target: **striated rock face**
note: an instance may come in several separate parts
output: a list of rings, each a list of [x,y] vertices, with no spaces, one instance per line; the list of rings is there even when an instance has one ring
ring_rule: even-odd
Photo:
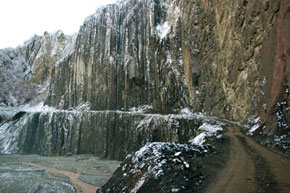
[[[29,65],[31,69],[28,78],[29,81],[34,83],[41,84],[46,81],[50,79],[50,75],[52,67],[53,67],[60,61],[73,51],[74,48],[75,36],[70,36],[64,35],[63,31],[59,31],[52,33],[44,32],[44,36],[38,36],[36,35],[29,40],[25,42],[24,46],[19,48],[18,49],[20,53],[25,59],[25,60]]]
[[[26,42],[22,47],[18,47],[15,49],[9,48],[0,50],[0,78],[1,82],[0,89],[0,102],[1,106],[18,106],[26,103],[35,98],[36,95],[46,91],[45,88],[48,84],[50,77],[52,67],[59,61],[68,55],[73,50],[74,38],[75,37],[65,36],[60,30],[52,34],[45,32],[43,36],[38,36],[36,35]]]
[[[99,110],[112,109],[127,109],[145,104],[153,106],[155,111],[162,112],[173,112],[184,107],[189,107],[194,111],[202,111],[240,121],[250,115],[256,114],[266,120],[272,107],[283,92],[284,87],[289,87],[289,71],[286,59],[289,55],[286,41],[288,28],[286,24],[288,20],[287,2],[277,1],[250,2],[241,0],[217,2],[177,0],[168,0],[164,1],[152,0],[136,1],[132,0],[108,6],[86,20],[79,32],[76,43],[74,52],[54,69],[50,93],[46,103],[50,105],[65,109],[77,106],[86,102],[91,103],[91,109]]]
[[[205,102],[205,109],[214,109],[214,111],[226,112],[231,115],[233,119],[243,119],[249,114],[257,113],[265,118],[267,113],[271,110],[273,104],[277,102],[277,97],[283,94],[283,87],[290,84],[287,80],[289,76],[289,70],[279,58],[282,53],[279,47],[284,41],[279,40],[279,36],[287,36],[286,32],[279,34],[281,28],[279,20],[285,12],[281,15],[281,9],[287,9],[286,1],[223,1],[223,3],[202,1],[202,9],[199,28],[201,32],[199,42],[201,52],[199,56],[202,68],[200,82],[206,84]]]
[[[174,115],[145,114],[141,113],[113,111],[54,111],[56,110],[44,111],[25,113],[19,113],[15,115],[12,121],[4,123],[0,128],[0,153],[14,153],[50,155],[65,155],[70,153],[77,154],[91,154],[112,159],[123,160],[128,153],[136,151],[148,142],[161,141],[168,141],[184,143],[195,136],[195,130],[203,123],[204,119],[194,115],[188,115],[184,114]]]
[[[191,67],[194,63],[189,51],[185,51],[181,48],[185,42],[182,26],[182,8],[177,1],[164,1],[146,0],[142,1],[133,0],[121,2],[119,5],[110,5],[101,10],[98,10],[96,14],[87,19],[81,27],[76,41],[75,50],[66,60],[59,64],[59,68],[54,68],[50,94],[46,102],[50,105],[66,109],[71,107],[75,107],[85,102],[89,102],[93,110],[120,109],[126,109],[143,105],[152,105],[155,111],[162,112],[172,112],[186,106],[190,106],[190,100],[192,89]],[[196,3],[191,4],[190,8],[194,9]],[[190,18],[190,14],[183,17]],[[194,43],[191,38],[189,43]]]
[[[289,111],[289,38],[289,2],[285,0],[256,1],[236,0],[215,1],[195,0],[128,0],[100,9],[85,21],[81,27],[74,44],[74,38],[65,36],[60,32],[50,35],[45,33],[43,37],[35,37],[18,50],[14,58],[22,57],[25,75],[29,82],[40,84],[50,79],[45,103],[60,110],[49,115],[44,113],[31,115],[29,120],[21,130],[22,141],[20,147],[22,152],[48,154],[64,154],[70,151],[74,153],[91,152],[112,158],[121,159],[129,151],[137,150],[145,141],[176,141],[177,137],[153,138],[155,130],[151,130],[139,139],[138,134],[144,130],[136,130],[143,119],[133,114],[125,114],[117,112],[145,106],[152,106],[151,113],[176,113],[187,107],[194,112],[202,112],[234,120],[243,120],[252,115],[261,117],[261,125],[265,134],[273,134],[278,132],[289,137],[290,116]],[[132,141],[122,140],[113,135],[124,125],[131,132],[135,132],[133,136],[141,142],[131,149],[129,144],[136,144]],[[59,140],[66,132],[65,128],[75,133],[82,131],[79,135],[83,137],[88,135],[83,144],[79,138],[73,138],[68,146],[72,149],[67,149],[64,139]],[[84,106],[87,110],[112,111],[108,114],[100,113],[85,113],[81,118],[73,113],[68,113]],[[43,148],[41,140],[43,136],[39,133],[40,139],[30,133],[45,132],[50,130],[50,134],[44,135],[49,143]],[[162,124],[162,130],[173,132],[167,124]],[[102,128],[106,130],[96,137],[96,131]],[[185,126],[185,131],[191,131],[195,127]],[[184,134],[184,140],[191,136],[191,132]],[[159,122],[152,124],[159,128]],[[93,148],[88,144],[92,139]],[[72,120],[74,124],[70,125],[68,120]],[[97,129],[92,133],[90,129]],[[122,151],[117,149],[123,147]]]

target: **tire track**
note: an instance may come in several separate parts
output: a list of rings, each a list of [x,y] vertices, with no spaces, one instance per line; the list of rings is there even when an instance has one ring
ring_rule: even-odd
[[[248,153],[251,157],[254,162],[255,166],[255,171],[256,175],[255,176],[257,184],[259,189],[258,190],[259,193],[275,193],[279,192],[277,185],[278,184],[274,178],[274,177],[269,168],[269,166],[266,162],[264,158],[251,146],[247,143],[245,137],[243,136],[239,136],[239,139],[241,143],[246,149]]]
[[[247,136],[245,136],[247,144],[252,148],[264,159],[266,163],[269,167],[269,170],[273,176],[275,181],[278,182],[276,186],[280,193],[289,193],[290,191],[290,160],[287,159],[277,154],[272,152],[259,144],[257,144],[254,140]]]
[[[241,134],[238,128],[230,128],[225,135],[229,137],[231,142],[230,145],[230,154],[229,159],[227,165],[221,172],[217,177],[216,183],[207,188],[206,193],[256,193],[258,188],[257,187],[255,179],[255,169],[253,161],[245,149],[241,144],[238,138]]]

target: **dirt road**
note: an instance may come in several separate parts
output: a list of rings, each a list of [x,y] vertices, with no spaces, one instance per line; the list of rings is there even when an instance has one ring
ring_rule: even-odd
[[[269,192],[278,193],[276,192],[286,193],[290,193],[290,161],[272,152],[258,144],[249,137],[242,134],[237,126],[229,126],[225,135],[230,138],[230,156],[225,168],[218,174],[216,181],[207,188],[205,192],[208,193],[249,193],[264,192],[271,193]]]
[[[22,164],[30,165],[31,166],[44,169],[46,173],[50,174],[52,173],[57,174],[61,174],[66,176],[69,177],[71,182],[77,191],[77,193],[95,193],[97,189],[97,187],[83,182],[80,179],[79,181],[80,174],[75,173],[61,170],[54,168],[43,166],[39,164],[33,163],[22,162]]]

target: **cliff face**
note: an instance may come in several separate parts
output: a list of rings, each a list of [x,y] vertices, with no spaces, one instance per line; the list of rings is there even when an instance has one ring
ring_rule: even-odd
[[[15,48],[17,49],[9,48],[0,51],[0,77],[1,81],[0,90],[0,102],[1,106],[18,106],[26,103],[34,99],[39,93],[45,92],[50,79],[51,68],[59,61],[61,60],[73,50],[74,41],[75,37],[66,36],[60,31],[50,34],[45,32],[43,36],[38,36],[36,35],[29,40],[22,46]]]
[[[22,57],[28,68],[32,69],[27,75],[29,82],[40,84],[50,79],[45,104],[60,109],[53,119],[44,114],[37,115],[36,122],[31,127],[21,127],[22,152],[61,154],[71,151],[75,153],[86,153],[84,149],[92,147],[79,144],[76,149],[63,151],[66,141],[57,142],[54,137],[63,136],[64,130],[58,128],[68,128],[77,131],[82,131],[82,136],[96,134],[87,129],[98,130],[104,126],[106,132],[100,133],[100,139],[105,136],[114,134],[121,124],[128,125],[127,130],[131,132],[142,120],[131,114],[124,120],[119,117],[118,111],[125,111],[144,106],[150,107],[150,113],[162,114],[177,113],[182,109],[188,108],[193,112],[202,112],[233,120],[243,120],[250,116],[260,116],[260,130],[267,134],[290,135],[289,92],[289,54],[289,2],[285,0],[255,1],[238,0],[234,1],[178,0],[129,0],[100,9],[83,23],[75,40],[58,32],[53,36],[46,34],[42,37],[35,37],[16,52]],[[44,128],[55,131],[44,137],[51,140],[48,145],[40,151],[36,145],[25,143],[31,136],[24,133],[25,128],[31,133],[44,132]],[[121,144],[117,143],[108,150],[98,143],[91,152],[113,158],[123,158],[127,151],[138,150],[124,147],[119,153],[116,149]],[[110,110],[114,115],[107,117],[101,113],[90,118],[90,112],[82,118],[70,114],[71,119],[76,120],[80,126],[67,125],[67,111],[77,110],[85,106],[87,112],[105,111]],[[176,141],[171,138],[149,138],[154,130],[150,130],[137,146],[144,145],[143,141]],[[117,133],[115,137],[107,138],[101,143],[108,144],[122,136]],[[183,131],[189,131],[191,124],[184,125]],[[97,136],[83,140],[92,140],[96,145]],[[79,138],[75,138],[69,143],[78,144]],[[48,150],[56,143],[58,145],[55,151]],[[167,124],[162,124],[161,128],[170,131]],[[131,134],[137,139],[139,131]],[[191,134],[186,133],[184,139],[189,139]],[[160,128],[157,122],[154,127]],[[102,154],[103,150],[110,152]],[[95,125],[99,121],[103,123]]]
[[[12,121],[4,123],[0,128],[0,152],[5,154],[10,153],[15,153],[49,155],[84,154],[92,154],[111,159],[123,160],[128,153],[135,152],[148,142],[155,141],[168,141],[181,143],[185,143],[195,136],[196,130],[205,120],[197,116],[183,114],[175,115],[146,114],[141,113],[114,111],[62,111],[51,109],[32,112],[25,114],[24,112],[16,114]],[[214,120],[207,120],[214,123]]]
[[[53,87],[50,91],[50,95],[47,104],[63,108],[75,107],[85,102],[89,102],[92,109],[102,110],[107,109],[126,109],[143,105],[152,105],[155,111],[162,112],[171,112],[190,105],[190,93],[192,85],[191,77],[187,77],[191,72],[189,67],[191,63],[184,60],[192,57],[183,55],[182,45],[184,44],[181,22],[181,17],[182,11],[177,1],[168,1],[162,2],[150,0],[138,1],[133,0],[115,5],[111,5],[91,16],[82,26],[78,35],[75,47],[75,52],[66,60],[59,64],[60,68],[53,69]],[[59,82],[65,82],[65,84],[59,84]],[[188,50],[185,54],[190,54]]]
[[[76,43],[74,53],[53,70],[53,80],[47,104],[66,109],[89,101],[92,109],[125,109],[142,105],[152,105],[155,111],[162,112],[173,112],[186,106],[195,111],[202,111],[236,120],[242,120],[251,115],[256,114],[265,120],[268,113],[289,84],[289,62],[286,58],[290,55],[287,41],[288,19],[287,1],[259,1],[255,2],[241,1],[225,1],[219,2],[176,0],[160,1],[154,0],[132,1],[109,6],[89,18],[81,27]]]
[[[25,61],[29,64],[30,68],[30,73],[27,79],[31,82],[39,84],[43,84],[45,81],[50,80],[50,76],[51,70],[58,62],[64,58],[73,51],[74,47],[75,36],[70,36],[64,35],[63,31],[59,31],[52,33],[44,32],[44,36],[40,36],[34,35],[30,40],[26,41],[23,47],[18,48],[19,53],[25,58]]]
[[[200,30],[201,30],[199,44],[202,51],[200,55],[200,61],[202,68],[201,82],[207,84],[207,91],[205,98],[205,108],[210,109],[224,110],[230,114],[234,119],[244,119],[247,115],[257,113],[265,119],[266,115],[277,101],[278,96],[284,94],[289,83],[289,65],[286,65],[287,61],[281,58],[283,55],[289,58],[289,46],[283,46],[287,41],[281,40],[290,34],[285,31],[284,33],[278,32],[290,27],[282,27],[288,23],[286,10],[290,7],[288,1],[234,1],[212,2],[202,1],[203,11],[201,15]]]

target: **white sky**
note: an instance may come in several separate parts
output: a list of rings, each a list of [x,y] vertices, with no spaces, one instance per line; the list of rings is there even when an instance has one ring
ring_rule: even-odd
[[[8,47],[15,47],[23,44],[23,42],[27,40],[35,34],[39,35],[43,35],[44,31],[53,32],[61,30],[66,34],[72,34],[78,31],[80,26],[84,21],[86,17],[94,13],[99,6],[115,2],[117,0],[0,0],[0,49]]]

